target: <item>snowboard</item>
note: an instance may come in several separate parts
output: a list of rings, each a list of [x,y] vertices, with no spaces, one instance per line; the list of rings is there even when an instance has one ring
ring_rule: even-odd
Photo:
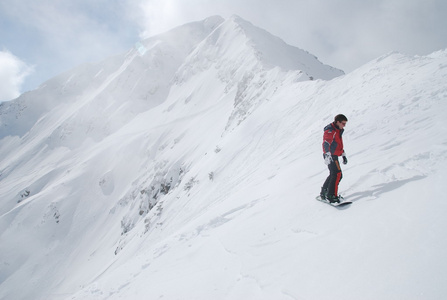
[[[344,200],[341,196],[341,202],[339,203],[331,203],[327,200],[323,199],[319,196],[317,196],[316,199],[317,200],[321,202],[326,203],[334,207],[341,207],[352,204],[352,202],[348,201],[342,201]]]

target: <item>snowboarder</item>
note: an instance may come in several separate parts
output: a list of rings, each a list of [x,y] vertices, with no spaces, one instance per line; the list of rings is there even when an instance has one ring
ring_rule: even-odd
[[[338,159],[341,155],[343,159],[343,164],[347,164],[347,158],[344,150],[342,137],[347,121],[348,121],[346,116],[342,114],[338,114],[334,119],[334,122],[328,125],[324,128],[323,143],[323,155],[325,164],[327,165],[330,173],[323,185],[321,189],[320,196],[323,200],[327,199],[331,203],[340,203],[340,197],[338,194],[338,187],[339,183],[342,178],[342,173]]]

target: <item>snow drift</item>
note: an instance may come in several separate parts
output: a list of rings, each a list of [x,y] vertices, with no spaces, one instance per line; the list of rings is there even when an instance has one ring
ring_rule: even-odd
[[[185,25],[141,42],[126,54],[115,56],[97,64],[82,66],[52,79],[38,89],[0,106],[0,299],[397,299],[441,299],[447,292],[444,283],[447,277],[445,219],[446,202],[440,198],[442,182],[446,177],[447,138],[439,131],[445,124],[446,102],[447,54],[445,50],[422,57],[411,57],[397,53],[387,54],[344,76],[342,71],[322,64],[311,54],[290,45],[234,15],[228,20],[216,17]],[[339,188],[346,199],[354,202],[350,208],[339,210],[314,200],[327,174],[321,155],[322,128],[338,113],[344,113],[349,119],[344,138],[349,161]]]

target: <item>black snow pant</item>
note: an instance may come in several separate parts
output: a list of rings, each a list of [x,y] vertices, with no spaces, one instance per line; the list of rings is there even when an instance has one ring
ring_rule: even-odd
[[[323,185],[322,189],[327,191],[327,195],[329,196],[334,195],[334,196],[338,196],[338,187],[339,183],[342,178],[342,173],[338,159],[338,156],[332,156],[332,161],[328,166],[329,171],[330,173]]]

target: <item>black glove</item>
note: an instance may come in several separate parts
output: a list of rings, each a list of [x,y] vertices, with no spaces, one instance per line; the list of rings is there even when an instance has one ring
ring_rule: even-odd
[[[343,151],[342,157],[343,159],[343,164],[345,164],[345,166],[348,162],[345,152]]]

